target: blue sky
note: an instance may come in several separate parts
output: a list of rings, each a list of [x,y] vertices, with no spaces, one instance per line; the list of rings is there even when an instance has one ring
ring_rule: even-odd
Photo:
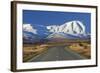
[[[86,33],[90,33],[91,22],[90,18],[91,20],[91,14],[89,13],[82,13],[68,12],[62,12],[48,11],[42,11],[28,10],[23,10],[23,24],[30,24],[39,30],[39,34],[41,35],[42,33],[46,33],[47,32],[45,28],[41,28],[44,26],[53,25],[60,25],[65,23],[66,22],[74,20],[78,20],[82,22],[86,27]]]

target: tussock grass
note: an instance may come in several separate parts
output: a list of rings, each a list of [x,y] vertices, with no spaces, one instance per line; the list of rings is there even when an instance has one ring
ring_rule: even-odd
[[[74,43],[69,46],[70,49],[75,52],[87,58],[88,59],[92,58],[91,57],[91,48],[90,43],[84,43],[86,42],[82,43]]]
[[[29,46],[31,45],[23,46],[23,62],[26,62],[30,59],[40,54],[44,51],[48,49],[48,45],[45,44],[41,45],[33,45]]]

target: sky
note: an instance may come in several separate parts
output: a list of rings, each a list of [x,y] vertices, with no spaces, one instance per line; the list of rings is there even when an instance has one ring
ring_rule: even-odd
[[[28,10],[23,10],[23,24],[32,24],[29,26],[31,26],[37,29],[38,30],[40,31],[37,31],[40,35],[44,35],[45,33],[45,36],[47,32],[45,28],[43,28],[44,26],[57,25],[61,25],[67,22],[75,20],[81,21],[85,26],[86,28],[86,33],[92,33],[90,32],[91,28],[90,29],[91,25],[91,19],[90,21],[91,17],[91,14],[89,13],[81,13],[77,12],[79,13],[73,12],[60,12],[56,11],[58,12],[54,11],[42,11]]]

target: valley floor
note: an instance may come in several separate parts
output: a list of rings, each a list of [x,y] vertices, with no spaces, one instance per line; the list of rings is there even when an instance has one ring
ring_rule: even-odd
[[[33,62],[48,61],[53,61],[68,60],[77,60],[90,59],[91,57],[91,47],[89,42],[81,42],[77,43],[66,43],[68,44],[64,43],[52,43],[37,45],[24,45],[23,48],[23,62]]]

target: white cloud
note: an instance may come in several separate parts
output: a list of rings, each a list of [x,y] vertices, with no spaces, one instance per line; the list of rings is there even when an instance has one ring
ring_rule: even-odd
[[[37,34],[37,30],[30,24],[23,24],[23,30],[29,32],[33,32],[31,33]]]

